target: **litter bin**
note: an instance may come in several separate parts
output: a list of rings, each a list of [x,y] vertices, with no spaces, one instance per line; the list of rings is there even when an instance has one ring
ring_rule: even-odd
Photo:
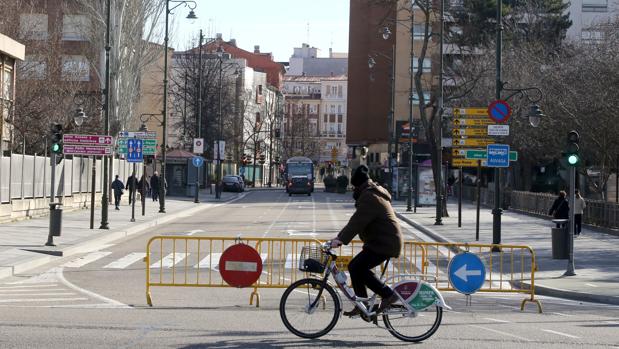
[[[553,219],[552,222],[560,226],[558,229],[556,226],[551,228],[552,242],[552,259],[569,259],[569,240],[568,219]]]
[[[59,203],[50,203],[50,215],[49,236],[61,236],[62,216],[62,205]]]

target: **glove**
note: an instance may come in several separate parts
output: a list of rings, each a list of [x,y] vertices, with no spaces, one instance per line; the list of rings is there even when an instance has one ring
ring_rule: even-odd
[[[342,241],[337,238],[335,238],[331,240],[331,247],[334,248],[341,246],[343,244]]]

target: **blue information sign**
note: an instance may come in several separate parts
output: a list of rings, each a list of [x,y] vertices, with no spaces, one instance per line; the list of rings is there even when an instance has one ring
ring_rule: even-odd
[[[127,162],[143,162],[143,140],[134,138],[135,139],[127,139]]]
[[[450,282],[456,291],[468,295],[476,292],[482,287],[485,281],[485,266],[478,256],[469,252],[464,252],[453,257],[448,266],[448,274]]]
[[[202,166],[204,162],[203,158],[199,156],[195,156],[192,158],[192,162],[193,166],[198,168]]]
[[[509,157],[510,149],[509,145],[501,144],[488,144],[487,147],[487,167],[509,167]]]

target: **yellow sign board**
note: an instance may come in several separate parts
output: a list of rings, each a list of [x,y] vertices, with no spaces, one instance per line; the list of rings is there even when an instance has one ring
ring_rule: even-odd
[[[454,146],[466,146],[481,147],[485,147],[489,144],[491,144],[495,143],[495,139],[483,138],[475,138],[455,139],[456,138],[452,139],[453,145]]]
[[[452,131],[453,136],[487,136],[487,129],[485,128],[454,128]]]
[[[485,149],[469,148],[452,148],[452,156],[455,157],[460,157],[464,158],[466,155],[467,150],[478,150],[485,151]]]
[[[489,108],[486,107],[482,108],[453,108],[453,112],[455,116],[466,115],[487,116],[488,116],[488,109]]]
[[[492,125],[496,123],[492,120],[488,118],[479,119],[461,118],[453,118],[453,123],[455,127],[462,126],[483,126]]]
[[[452,162],[452,166],[455,167],[477,167],[478,165],[478,161],[480,160],[468,159],[463,159],[459,158],[457,159],[453,159]],[[485,160],[481,160],[481,165],[485,167],[486,166],[486,162]]]

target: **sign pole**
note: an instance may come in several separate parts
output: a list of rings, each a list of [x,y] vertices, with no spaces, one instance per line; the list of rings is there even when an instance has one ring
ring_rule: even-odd
[[[129,183],[130,187],[130,194],[132,197],[132,209],[131,222],[135,222],[135,203],[137,187],[136,170],[136,164],[134,161],[133,165],[132,174],[132,183]],[[131,190],[131,186],[133,186],[133,190]]]
[[[199,177],[200,169],[197,165],[196,167],[196,187],[194,199],[194,203],[199,203],[199,194],[200,184]]]
[[[480,206],[481,184],[481,160],[477,160],[477,169],[476,190],[477,194],[476,213],[476,241],[479,241],[480,216]]]
[[[569,233],[568,239],[569,249],[569,257],[566,272],[563,274],[566,276],[572,276],[576,275],[575,271],[574,258],[574,213],[575,191],[575,178],[576,166],[570,166],[569,171],[569,195],[568,199],[569,211],[569,217],[568,221]]]
[[[142,205],[142,216],[145,216],[145,212],[146,192],[146,163],[144,162],[141,164],[143,165],[142,184],[141,207]]]
[[[45,246],[56,246],[53,242],[52,227],[52,219],[53,215],[51,211],[55,209],[55,182],[56,156],[57,156],[55,152],[51,152],[51,179],[50,202],[49,204],[50,208],[50,222],[47,242],[46,242]]]
[[[463,169],[461,166],[459,169],[459,184],[458,205],[458,227],[462,227],[462,199],[463,179]]]
[[[93,160],[91,171],[91,187],[90,220],[90,229],[94,229],[94,220],[95,198],[95,193],[96,187],[95,183],[96,175],[96,156],[92,156],[92,162]]]

